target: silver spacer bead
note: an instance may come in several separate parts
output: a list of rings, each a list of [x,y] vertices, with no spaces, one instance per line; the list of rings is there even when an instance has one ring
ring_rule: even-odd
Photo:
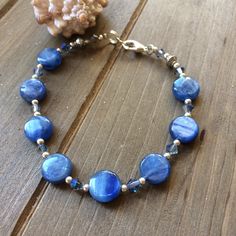
[[[37,79],[39,77],[35,74],[33,74],[32,77],[33,79]]]
[[[174,69],[176,69],[180,67],[180,64],[177,62],[175,62],[173,66]]]
[[[84,192],[88,192],[89,190],[89,184],[84,184],[83,186],[83,190]]]
[[[173,141],[174,144],[178,146],[182,143],[177,139]]]
[[[33,105],[37,104],[36,105],[40,102],[38,100],[34,99],[33,101],[32,99],[32,103],[31,101],[32,105]]]
[[[129,189],[128,188],[126,184],[123,184],[121,187],[121,191],[124,192],[125,192]]]
[[[73,47],[75,47],[76,43],[74,42],[70,42],[70,46]]]
[[[59,48],[56,49],[56,50],[61,53],[63,51]]]
[[[38,145],[44,144],[44,139],[38,139],[37,142]]]
[[[70,184],[73,178],[71,176],[67,176],[69,177],[66,177],[65,182],[68,184]]]
[[[139,181],[141,185],[144,185],[146,183],[146,179],[144,177],[140,177],[142,178],[139,178]]]
[[[77,38],[76,41],[75,41],[77,45],[83,46],[84,44],[84,40],[80,38]]]
[[[40,116],[42,114],[39,112],[34,112],[34,116]]]
[[[42,155],[43,158],[45,158],[51,154],[48,152],[43,152]]]
[[[179,77],[186,77],[186,74],[185,73],[181,73],[180,75],[179,73]]]
[[[184,116],[189,117],[191,117],[191,113],[187,112],[184,114]]]
[[[186,99],[184,102],[186,105],[191,104],[192,104],[192,100],[190,99]]]
[[[43,67],[43,65],[41,64],[37,64],[37,68],[42,69]]]
[[[171,154],[169,153],[164,153],[164,155],[163,156],[168,159],[170,159],[171,158]]]

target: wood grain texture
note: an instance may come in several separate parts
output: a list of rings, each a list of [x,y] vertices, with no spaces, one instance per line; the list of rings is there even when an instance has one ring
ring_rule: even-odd
[[[158,44],[179,56],[180,62],[187,67],[187,72],[199,79],[202,87],[201,97],[197,100],[194,116],[201,126],[202,133],[195,143],[183,148],[181,154],[173,166],[171,178],[167,183],[157,187],[150,187],[135,195],[123,195],[119,200],[107,205],[98,204],[88,196],[82,196],[67,189],[49,186],[28,223],[23,235],[60,235],[228,235],[235,236],[235,203],[236,199],[235,174],[236,139],[235,82],[236,71],[234,64],[236,54],[235,41],[236,5],[235,1],[217,1],[213,0],[203,1],[188,0],[180,5],[179,1],[149,0],[130,36],[143,42]],[[125,182],[131,177],[138,176],[138,163],[145,154],[152,152],[162,152],[168,140],[167,127],[172,118],[182,113],[181,106],[171,95],[171,75],[164,65],[153,59],[122,52],[115,64],[67,152],[72,159],[81,180],[86,182],[93,171],[106,168],[114,170]]]
[[[113,1],[107,15],[100,23],[100,30],[107,28],[114,28],[121,32],[127,22],[129,30],[135,25],[129,37],[145,43],[152,43],[164,48],[178,56],[180,63],[186,66],[187,73],[195,77],[200,81],[202,90],[193,114],[201,127],[202,133],[194,144],[183,146],[181,153],[173,165],[171,177],[168,182],[159,186],[148,186],[137,194],[124,194],[116,201],[107,205],[98,204],[87,195],[81,195],[64,187],[55,187],[40,180],[39,168],[40,160],[34,159],[35,147],[24,140],[21,129],[15,129],[22,126],[26,116],[30,114],[26,105],[21,104],[18,97],[7,96],[10,89],[14,95],[21,78],[30,75],[29,70],[34,64],[29,58],[33,58],[39,49],[46,45],[54,45],[55,41],[45,34],[44,30],[34,25],[23,17],[17,7],[12,12],[22,18],[22,28],[9,29],[2,24],[0,31],[3,38],[0,43],[2,49],[0,56],[6,58],[1,64],[1,107],[2,115],[0,124],[3,136],[1,149],[2,157],[1,178],[1,205],[4,209],[1,213],[2,230],[0,234],[41,235],[158,235],[191,235],[234,236],[236,231],[235,221],[236,183],[235,159],[236,155],[236,90],[236,69],[234,65],[236,54],[236,11],[236,2],[232,0],[225,1],[215,0],[188,0],[180,3],[179,1],[149,0],[145,6],[145,1],[141,1],[131,20],[130,16],[139,2]],[[163,152],[165,145],[169,142],[168,125],[172,118],[182,113],[181,104],[175,101],[171,93],[172,75],[165,66],[154,58],[139,56],[122,51],[116,59],[116,49],[109,47],[97,52],[88,51],[71,56],[58,72],[50,75],[47,84],[51,91],[43,110],[54,122],[57,127],[56,134],[50,144],[52,151],[64,151],[73,160],[75,168],[74,175],[78,175],[82,181],[86,182],[94,171],[101,169],[110,169],[118,173],[124,183],[131,177],[138,177],[138,163],[144,155],[151,152]],[[10,12],[2,20],[14,22]],[[2,76],[9,78],[11,82],[5,83]],[[28,5],[22,1],[21,6],[27,9]],[[22,54],[29,47],[27,55]],[[95,92],[93,97],[89,91]],[[17,220],[16,227],[12,229]]]
[[[20,223],[30,216],[31,209],[37,202],[43,193],[46,186],[45,182],[40,182],[41,178],[39,170],[41,161],[40,156],[35,146],[29,143],[24,137],[22,128],[25,122],[31,116],[31,109],[29,105],[22,102],[18,95],[19,85],[32,74],[32,69],[35,65],[35,59],[37,54],[42,48],[59,45],[63,40],[62,38],[56,39],[52,38],[47,32],[45,27],[38,26],[33,20],[33,13],[29,2],[19,0],[10,11],[9,10],[1,20],[0,33],[1,38],[0,43],[1,50],[0,55],[1,60],[0,67],[0,99],[1,119],[0,123],[1,137],[1,163],[0,171],[1,175],[0,188],[2,191],[0,196],[1,214],[0,235],[6,235],[10,234],[15,226],[16,222]],[[87,50],[76,53],[72,56],[67,58],[61,68],[56,72],[46,76],[45,81],[49,90],[48,99],[44,102],[42,112],[47,114],[54,122],[56,128],[54,137],[50,143],[51,151],[54,152],[60,149],[60,145],[70,139],[71,134],[68,132],[71,126],[80,113],[80,109],[87,100],[87,96],[92,101],[93,96],[95,96],[98,89],[102,85],[102,81],[96,79],[107,71],[112,64],[116,55],[112,47],[106,47],[101,50]],[[108,30],[112,27],[125,34],[127,25],[131,17],[135,20],[135,11],[140,1],[136,0],[131,2],[128,8],[126,8],[126,1],[111,1],[110,4],[99,19],[99,26],[95,29],[99,32]],[[112,20],[114,17],[117,21]]]
[[[0,0],[0,20],[3,16],[4,18],[5,13],[6,15],[8,11],[16,4],[17,0]]]

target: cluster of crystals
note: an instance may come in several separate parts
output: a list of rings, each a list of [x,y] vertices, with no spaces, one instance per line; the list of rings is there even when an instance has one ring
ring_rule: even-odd
[[[78,178],[73,178],[70,176],[68,176],[65,180],[66,183],[70,185],[70,187],[74,190],[86,192],[88,192],[89,188],[89,185],[87,184],[82,184]]]
[[[172,157],[177,155],[179,152],[179,150],[178,149],[180,144],[181,144],[179,140],[175,139],[177,140],[175,140],[171,143],[166,145],[166,153],[164,153],[164,156],[168,159],[172,159]]]
[[[146,182],[145,178],[142,177],[138,179],[132,178],[126,183],[128,184],[123,184],[121,187],[122,192],[124,192],[128,191],[132,193],[137,193],[142,187]]]
[[[37,142],[38,148],[41,152],[44,159],[45,158],[50,155],[49,152],[49,150],[46,144],[45,143],[44,139],[38,139]]]

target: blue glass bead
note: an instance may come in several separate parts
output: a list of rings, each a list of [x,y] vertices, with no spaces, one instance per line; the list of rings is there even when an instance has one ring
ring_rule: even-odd
[[[33,99],[34,100],[35,99],[39,101],[43,100],[46,96],[46,88],[44,84],[44,83],[39,80],[35,79],[30,79],[23,82],[20,88],[20,94],[22,98],[26,101],[31,103]]]
[[[191,99],[192,100],[196,99],[199,94],[200,90],[200,88],[199,83],[195,80],[189,77],[180,76],[173,84],[172,91],[177,100],[184,101],[187,99]]]
[[[119,178],[115,173],[108,170],[101,170],[103,171],[99,171],[93,175],[90,179],[89,184],[89,191],[91,196],[96,200],[103,203],[109,202],[115,199],[120,195],[121,187],[121,182]]]
[[[53,127],[52,123],[47,117],[43,116],[33,116],[27,121],[24,127],[24,132],[27,138],[33,142],[35,142],[39,139],[43,139],[46,140],[50,138],[53,132]]]
[[[169,127],[169,131],[171,136],[173,139],[177,139],[182,143],[189,143],[195,140],[198,135],[199,131],[199,127],[195,120],[190,117],[183,116],[179,116],[181,117],[178,117],[172,121]]]
[[[37,74],[37,77],[39,77],[43,76],[43,68],[37,68],[39,67],[35,68],[34,69],[33,71],[36,76]]]
[[[166,146],[166,151],[172,155],[177,155],[178,153],[178,145],[177,145],[173,143],[169,144]]]
[[[68,52],[72,49],[71,48],[70,44],[64,43],[62,43],[61,48],[63,52]]]
[[[44,179],[49,182],[55,184],[61,183],[65,181],[66,177],[70,176],[72,172],[72,163],[70,159],[64,155],[62,154],[56,153],[48,156],[44,161],[41,168],[41,172]]]
[[[44,69],[47,70],[53,70],[60,66],[62,61],[62,57],[60,53],[54,48],[45,48],[45,49],[41,51],[38,55],[37,60],[39,64],[42,64]]]
[[[154,184],[158,184],[163,182],[166,181],[170,174],[171,168],[169,161],[166,158],[159,154],[154,153],[146,156],[144,158],[140,163],[140,173],[141,177],[144,177],[149,183]]]
[[[140,183],[140,181],[136,179],[130,179],[127,184],[127,186],[130,192],[135,193],[139,191],[139,190],[142,186]]]
[[[71,184],[70,182],[70,187],[75,190],[82,190],[83,189],[83,185],[82,184],[79,180],[80,179],[75,178],[77,179],[72,179]]]
[[[39,144],[38,146],[39,150],[43,153],[43,152],[47,152],[48,151],[48,147],[44,144]]]
[[[191,113],[194,108],[195,107],[191,104],[186,104],[183,106],[183,110],[186,112],[184,113]]]

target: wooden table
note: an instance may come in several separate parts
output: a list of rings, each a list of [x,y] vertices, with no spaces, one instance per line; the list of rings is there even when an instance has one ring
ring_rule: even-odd
[[[220,235],[236,236],[236,65],[236,0],[189,0],[185,1],[147,0],[112,0],[99,19],[95,32],[104,32],[113,29],[121,33],[123,39],[133,38],[146,44],[153,43],[178,56],[180,63],[185,65],[188,73],[200,81],[202,90],[193,114],[201,127],[201,134],[195,143],[181,148],[181,153],[173,164],[172,173],[168,182],[159,186],[145,188],[137,194],[125,194],[112,204],[98,204],[87,195],[81,195],[64,187],[56,187],[46,183],[41,177],[40,168],[42,161],[36,147],[25,139],[22,127],[31,114],[31,108],[19,98],[18,92],[20,83],[31,76],[37,53],[45,47],[61,45],[62,38],[52,38],[47,32],[45,27],[36,25],[29,1],[19,0],[0,0],[0,11],[0,82],[1,112],[0,127],[1,131],[0,200],[0,235],[72,235],[179,235],[183,236]],[[49,144],[52,152],[64,152],[74,161],[75,171],[83,182],[88,181],[89,176],[97,169],[112,169],[125,181],[132,177],[138,176],[138,164],[144,155],[151,152],[163,152],[170,139],[167,131],[169,122],[176,116],[182,114],[182,105],[173,98],[171,90],[173,76],[163,63],[153,58],[138,56],[124,51],[119,47],[107,46],[100,50],[82,50],[68,57],[58,71],[46,74],[45,81],[49,91],[48,97],[43,104],[42,112],[52,119],[56,128],[54,135]]]

